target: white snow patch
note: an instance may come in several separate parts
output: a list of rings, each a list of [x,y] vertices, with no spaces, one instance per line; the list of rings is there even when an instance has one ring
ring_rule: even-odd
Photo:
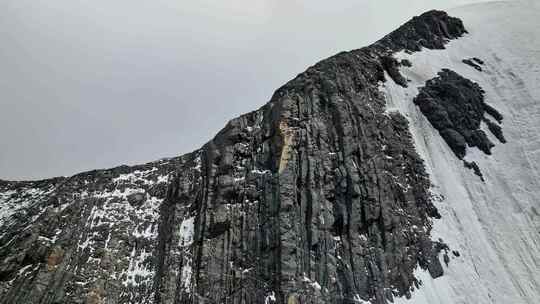
[[[198,171],[201,171],[202,165],[201,156],[199,152],[199,155],[195,158],[194,163],[195,161],[195,165],[194,169]]]
[[[315,281],[312,281],[311,279],[304,275],[302,279],[302,281],[306,283],[312,287],[313,288],[320,291],[322,289],[319,283]]]
[[[182,249],[183,253],[183,260],[181,272],[181,282],[183,287],[188,293],[191,291],[192,267],[192,259],[190,250],[190,246],[193,242],[194,232],[194,225],[195,217],[190,217],[183,220],[180,227],[179,245]]]
[[[255,174],[263,175],[270,172],[269,170],[264,170],[254,169],[250,171]]]
[[[354,297],[353,301],[356,303],[363,304],[371,304],[371,302],[363,300],[361,298],[357,293]]]
[[[188,218],[183,220],[181,224],[180,231],[180,242],[179,246],[183,247],[191,245],[193,241],[194,231],[194,223],[195,217],[190,217]]]
[[[145,185],[152,185],[156,183],[151,179],[151,176],[150,176],[153,172],[158,171],[157,167],[150,168],[152,169],[142,171],[140,170],[136,170],[130,173],[124,174],[122,174],[112,180],[114,184],[129,183],[141,183]],[[159,176],[158,178],[158,183],[159,181]]]
[[[265,297],[265,299],[264,303],[267,304],[275,303],[276,301],[275,293],[276,292],[272,291]]]

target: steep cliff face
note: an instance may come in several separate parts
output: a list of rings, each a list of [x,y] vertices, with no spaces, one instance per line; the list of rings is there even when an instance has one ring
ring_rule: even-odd
[[[441,12],[432,11],[413,20],[372,47],[339,54],[315,65],[278,90],[267,105],[257,111],[234,120],[208,144],[202,148],[202,174],[199,186],[182,191],[172,197],[177,206],[189,205],[192,210],[188,214],[180,213],[173,221],[177,223],[175,230],[186,220],[194,221],[194,238],[188,261],[191,274],[188,288],[159,286],[161,295],[176,296],[179,302],[284,303],[352,303],[365,300],[383,304],[395,295],[406,295],[416,282],[412,271],[419,265],[430,270],[433,276],[440,276],[443,271],[436,254],[447,246],[429,238],[430,218],[439,216],[429,197],[429,181],[421,160],[415,152],[406,121],[401,115],[385,113],[385,98],[379,91],[378,84],[386,80],[384,74],[391,53],[410,46],[409,52],[418,49],[393,38],[403,36],[424,46],[443,47],[444,41],[462,35],[465,31],[460,21]],[[178,189],[185,189],[184,177],[180,176]],[[175,277],[172,281],[186,282]]]
[[[413,90],[407,70],[415,67],[415,61],[404,57],[426,49],[441,50],[452,40],[458,39],[467,33],[461,20],[440,11],[430,11],[412,20],[371,46],[335,55],[316,64],[276,91],[269,102],[258,110],[234,119],[201,149],[180,157],[132,167],[122,167],[79,174],[72,177],[32,182],[0,182],[0,296],[0,303],[299,303],[388,303],[400,297],[410,298],[422,284],[417,271],[424,268],[432,279],[444,276],[445,268],[461,255],[459,250],[432,236],[432,226],[441,216],[436,206],[444,197],[435,193],[423,160],[417,152],[418,140],[410,130],[410,119],[387,107],[393,93]],[[478,108],[478,99],[463,98],[462,103]],[[477,88],[465,81],[468,91]],[[473,124],[478,128],[481,118]]]
[[[34,182],[0,182],[0,202],[2,207],[0,222],[2,228],[0,236],[0,283],[1,303],[141,303],[148,299],[153,299],[153,283],[156,272],[154,258],[158,242],[161,205],[166,197],[170,174],[188,165],[193,167],[191,154],[178,158],[170,159],[133,167],[124,166],[108,170],[91,171],[68,178],[59,178]]]

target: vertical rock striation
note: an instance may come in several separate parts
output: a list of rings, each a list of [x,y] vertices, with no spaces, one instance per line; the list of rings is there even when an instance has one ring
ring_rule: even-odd
[[[444,273],[437,254],[448,249],[442,241],[430,239],[431,221],[439,215],[430,198],[430,182],[421,160],[415,151],[406,119],[398,113],[386,113],[384,96],[379,90],[379,83],[387,81],[385,74],[404,87],[408,84],[392,54],[399,51],[413,52],[424,48],[444,48],[444,43],[466,33],[460,20],[439,11],[432,11],[415,18],[372,46],[338,54],[316,64],[276,91],[269,102],[260,109],[234,119],[201,149],[181,157],[140,166],[89,172],[72,177],[35,182],[4,182],[0,184],[2,216],[0,242],[0,303],[362,303],[387,303],[397,296],[409,296],[411,289],[420,284],[413,273],[418,266],[427,269],[434,278]]]

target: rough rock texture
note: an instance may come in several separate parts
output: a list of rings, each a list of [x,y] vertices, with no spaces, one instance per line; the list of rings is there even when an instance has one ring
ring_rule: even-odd
[[[437,255],[443,250],[446,263],[448,247],[441,241],[430,240],[431,219],[440,217],[430,198],[430,183],[422,161],[415,151],[405,117],[385,112],[385,99],[378,87],[388,73],[395,82],[406,85],[392,54],[399,51],[413,52],[423,48],[443,48],[447,41],[461,36],[465,30],[460,20],[439,11],[431,11],[414,19],[370,47],[338,54],[315,65],[276,91],[269,103],[258,110],[234,119],[201,149],[181,157],[134,167],[123,167],[80,174],[72,177],[33,182],[0,182],[0,261],[0,303],[359,303],[388,303],[395,296],[410,296],[411,288],[421,283],[412,274],[418,266],[428,270],[434,278],[444,273]]]
[[[489,129],[501,142],[505,142],[501,127],[494,123],[485,116],[485,112],[501,123],[502,115],[484,101],[484,92],[479,85],[448,69],[443,69],[436,78],[427,81],[425,87],[421,88],[418,95],[414,100],[422,112],[451,148],[454,153],[461,159],[466,155],[466,147],[476,147],[487,154],[491,154],[491,150],[494,145],[480,127],[483,120]]]
[[[160,206],[167,193],[170,173],[180,170],[191,155],[180,157],[133,167],[123,166],[108,170],[98,170],[80,174],[67,178],[61,178],[32,182],[0,182],[0,261],[0,303],[144,303],[144,299],[153,299],[154,258],[157,242]]]
[[[450,16],[446,12],[433,10],[416,17],[395,31],[386,36],[372,46],[378,49],[382,46],[389,47],[394,50],[404,50],[408,52],[420,51],[422,47],[430,49],[444,49],[444,46],[449,40],[458,38],[467,32],[461,20]]]
[[[403,64],[396,59],[392,56],[384,56],[382,57],[381,58],[381,62],[384,69],[395,83],[400,85],[404,87],[407,87],[407,80],[403,77],[399,71],[400,66]],[[405,62],[405,65],[409,64]]]

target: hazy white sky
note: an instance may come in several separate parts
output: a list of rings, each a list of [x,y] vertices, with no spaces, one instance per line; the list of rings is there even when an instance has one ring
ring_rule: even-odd
[[[361,47],[375,41],[415,15],[434,8],[441,9],[482,1],[466,0],[345,0],[341,1],[315,0],[233,0],[225,1],[199,0],[195,1],[175,0],[62,0],[46,1],[24,0],[1,0],[0,9],[0,179],[31,179],[73,174],[81,171],[125,164],[134,164],[182,154],[198,148],[212,137],[230,118],[255,109],[267,102],[275,89],[316,62],[337,52]]]

